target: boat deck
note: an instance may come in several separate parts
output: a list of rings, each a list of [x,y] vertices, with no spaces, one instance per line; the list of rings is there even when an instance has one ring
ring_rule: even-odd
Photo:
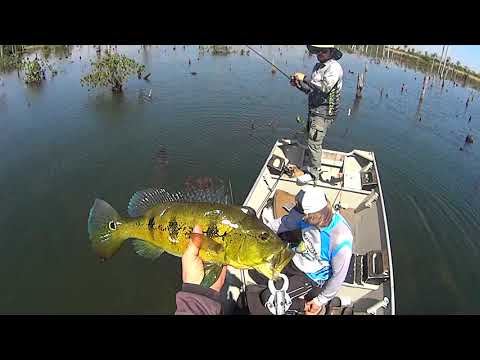
[[[370,306],[377,304],[386,297],[389,301],[387,308],[380,307],[375,314],[395,314],[395,308],[393,286],[393,272],[388,232],[379,176],[374,154],[370,152],[355,150],[350,153],[323,150],[322,157],[322,177],[325,181],[317,181],[314,185],[322,187],[327,197],[333,206],[337,204],[341,207],[339,211],[351,225],[354,238],[353,253],[359,255],[364,255],[373,250],[382,251],[383,262],[388,267],[389,279],[384,282],[376,284],[360,281],[354,281],[355,266],[356,257],[352,257],[351,269],[347,278],[338,294],[343,303],[353,303],[356,314],[364,314]],[[285,160],[285,164],[294,164],[300,167],[303,163],[305,155],[305,146],[290,140],[281,140],[276,143],[268,157],[257,179],[243,205],[253,208],[259,217],[268,200],[274,196],[276,190],[282,190],[294,195],[303,187],[296,184],[296,180],[285,174],[278,175],[272,174],[267,165],[273,155]],[[246,271],[230,268],[228,277],[230,285],[228,292],[229,297],[236,301],[246,285],[254,283]],[[363,183],[361,178],[366,170],[372,172],[376,173],[377,183],[367,181]]]

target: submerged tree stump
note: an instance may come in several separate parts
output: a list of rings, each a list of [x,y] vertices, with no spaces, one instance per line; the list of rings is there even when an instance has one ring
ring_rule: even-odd
[[[427,76],[425,76],[423,81],[422,90],[420,96],[420,101],[423,101],[425,94],[427,86]]]
[[[357,76],[357,83],[356,94],[356,98],[358,98],[362,97],[362,93],[364,86],[364,77],[363,73],[359,73]]]

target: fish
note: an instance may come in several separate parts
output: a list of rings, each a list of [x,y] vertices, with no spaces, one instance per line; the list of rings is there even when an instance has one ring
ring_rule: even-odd
[[[201,225],[203,232],[199,257],[204,261],[205,275],[201,285],[208,287],[215,282],[220,274],[223,265],[229,265],[238,269],[253,269],[271,279],[277,279],[280,273],[293,257],[294,251],[257,217],[251,208],[233,205],[224,197],[220,196],[219,192],[201,191],[170,193],[162,188],[150,188],[133,193],[128,205],[128,217],[121,217],[115,209],[105,201],[97,198],[90,210],[88,220],[88,233],[92,247],[102,261],[109,259],[118,251],[127,239],[132,239],[134,249],[137,254],[153,260],[157,258],[165,252],[181,258],[188,245],[195,225]]]

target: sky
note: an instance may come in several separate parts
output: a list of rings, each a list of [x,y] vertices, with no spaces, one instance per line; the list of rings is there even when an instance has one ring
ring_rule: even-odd
[[[458,60],[464,65],[477,72],[480,72],[480,45],[450,45],[449,49],[448,54],[452,59],[454,63]],[[442,50],[442,45],[410,45],[421,51],[436,52],[440,57]]]

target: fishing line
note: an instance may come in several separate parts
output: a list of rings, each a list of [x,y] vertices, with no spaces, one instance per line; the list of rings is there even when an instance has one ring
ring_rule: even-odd
[[[292,78],[291,76],[287,74],[283,71],[281,69],[266,58],[260,53],[248,45],[243,45],[245,46],[249,49],[251,50],[259,56],[264,60],[275,68],[282,74],[290,81]]]

